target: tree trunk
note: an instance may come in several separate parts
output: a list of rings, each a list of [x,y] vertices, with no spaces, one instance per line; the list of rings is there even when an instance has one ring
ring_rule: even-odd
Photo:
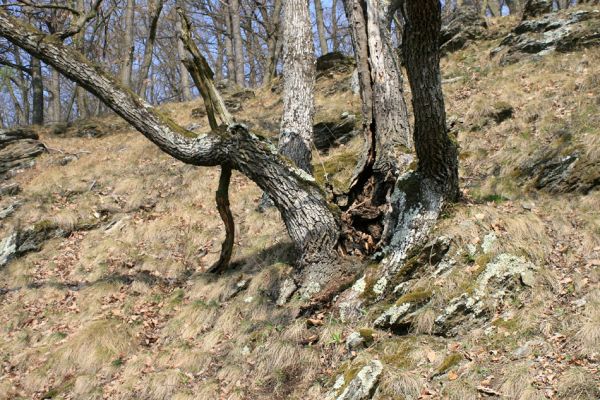
[[[307,174],[290,166],[288,162],[276,155],[272,146],[268,141],[250,133],[243,125],[232,125],[225,129],[208,134],[198,135],[184,129],[154,110],[151,106],[96,67],[75,51],[59,43],[49,40],[39,40],[41,33],[32,34],[33,28],[9,16],[0,7],[0,35],[35,56],[54,67],[66,76],[91,92],[166,153],[186,163],[201,166],[228,165],[246,175],[271,197],[281,213],[291,238],[301,254],[300,266],[318,265],[327,266],[336,258],[334,249],[339,237],[339,221],[330,208],[319,187]],[[310,282],[312,289],[325,283],[321,282]],[[326,274],[321,274],[323,280],[329,279]]]
[[[444,194],[451,201],[455,201],[459,197],[458,182],[458,152],[455,139],[451,139],[447,132],[445,108],[441,82],[439,42],[441,23],[441,12],[438,0],[423,0],[419,6],[410,1],[405,2],[406,35],[404,49],[409,80],[412,90],[412,97],[415,120],[414,135],[415,146],[419,162],[418,167],[419,172],[438,183]]]
[[[279,153],[291,159],[300,168],[312,175],[312,165],[313,121],[315,110],[314,99],[315,71],[315,61],[313,37],[307,0],[286,0],[283,9],[284,39],[283,72],[283,113],[281,121],[279,140]]]
[[[42,72],[41,63],[39,59],[33,56],[31,57],[32,83],[32,123],[35,125],[44,125],[44,90]]]
[[[280,36],[281,18],[282,0],[275,0],[273,4],[273,11],[271,15],[269,15],[265,5],[260,5],[259,7],[263,20],[268,21],[266,24],[267,34],[267,53],[266,62],[264,68],[264,72],[263,85],[269,86],[271,83],[275,75],[279,52],[280,44]]]
[[[392,44],[390,26],[393,13],[386,0],[344,0],[345,10],[350,26],[359,80],[363,117],[363,128],[366,139],[366,146],[352,182],[349,197],[349,203],[344,207],[352,210],[352,219],[369,221],[362,229],[362,233],[346,235],[347,247],[358,249],[364,245],[364,236],[368,234],[373,242],[382,244],[382,225],[385,218],[383,209],[392,191],[399,172],[398,164],[399,152],[412,147],[409,126],[407,110],[403,94],[403,83],[397,53]],[[371,247],[360,251],[375,250]]]
[[[338,18],[337,14],[338,2],[337,0],[332,0],[331,13],[331,25],[332,47],[332,51],[335,52],[339,51],[338,24]]]
[[[242,40],[240,18],[240,13],[239,0],[229,0],[229,9],[231,17],[231,23],[233,39],[235,72],[235,82],[240,86],[245,86],[245,74],[244,67],[245,63],[244,58],[243,44]]]
[[[320,45],[321,55],[328,54],[328,47],[326,37],[326,32],[323,15],[323,8],[321,0],[314,0],[315,11],[318,36]]]
[[[186,53],[183,44],[180,40],[177,40],[177,49],[178,59],[177,63],[180,77],[181,99],[183,101],[190,101],[192,98],[190,87],[189,75],[186,67],[183,62],[186,58]],[[177,18],[176,27],[177,32],[181,32],[182,21],[178,14]],[[177,3],[179,4],[179,0]]]
[[[226,8],[223,13],[225,21],[226,32],[225,39],[225,48],[227,59],[227,78],[231,83],[236,83],[235,61],[235,57],[233,43],[233,29],[231,19],[230,5],[226,4],[221,5]]]
[[[56,69],[52,68],[51,73],[50,87],[49,89],[51,93],[51,100],[50,98],[51,106],[52,122],[59,123],[62,119],[61,101],[60,80],[60,74]]]
[[[123,85],[130,88],[131,83],[133,60],[135,47],[134,38],[135,27],[134,23],[135,11],[135,0],[127,0],[127,4],[125,12],[123,47],[123,59],[121,65],[120,76],[120,80]]]
[[[145,45],[143,59],[138,75],[138,89],[137,93],[143,98],[146,98],[146,93],[148,85],[148,79],[150,67],[152,62],[155,43],[159,18],[164,4],[164,0],[150,0],[148,4],[150,16],[148,37]]]

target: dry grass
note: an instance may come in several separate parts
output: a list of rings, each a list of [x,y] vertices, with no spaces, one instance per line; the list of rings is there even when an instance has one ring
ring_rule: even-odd
[[[431,301],[417,313],[408,335],[404,338],[377,331],[374,344],[350,358],[343,342],[349,334],[368,325],[380,310],[373,308],[352,325],[340,323],[335,310],[327,311],[322,326],[307,328],[305,318],[293,319],[299,304],[275,307],[276,286],[293,272],[294,255],[281,218],[274,209],[262,215],[255,210],[262,192],[239,173],[233,175],[231,197],[236,224],[235,270],[216,278],[202,272],[217,259],[223,232],[213,201],[218,170],[186,166],[167,157],[139,135],[128,130],[99,139],[61,138],[43,133],[43,141],[50,147],[79,157],[64,167],[57,163],[65,154],[55,151],[40,158],[36,167],[16,177],[23,189],[24,204],[0,229],[2,236],[12,227],[47,221],[66,230],[77,230],[73,236],[49,240],[40,251],[11,262],[0,274],[0,287],[10,290],[0,296],[0,361],[7,372],[0,377],[0,399],[39,399],[51,389],[66,398],[99,399],[268,399],[323,398],[335,376],[377,358],[385,367],[375,399],[417,399],[426,387],[443,399],[478,399],[477,385],[493,375],[490,385],[510,399],[543,399],[544,393],[533,385],[547,355],[562,353],[582,366],[558,361],[553,385],[560,399],[598,398],[598,378],[591,372],[597,367],[600,333],[598,282],[600,274],[594,260],[600,259],[600,193],[551,195],[533,189],[515,172],[543,147],[563,143],[558,131],[569,131],[569,148],[577,148],[590,160],[600,159],[599,103],[600,52],[592,50],[500,67],[487,55],[500,39],[475,44],[442,60],[444,78],[463,76],[464,80],[444,86],[449,114],[460,118],[461,174],[466,200],[448,210],[435,231],[453,238],[449,256],[456,262],[450,272],[416,278],[413,288],[425,288],[434,292]],[[538,266],[534,287],[514,296],[493,310],[495,323],[486,323],[455,339],[431,336],[435,318],[451,299],[470,289],[486,263],[502,252],[522,256]],[[265,89],[246,102],[237,118],[267,136],[275,137],[282,105],[278,95]],[[363,143],[360,137],[325,155],[314,155],[317,178],[342,188],[353,172],[351,166]],[[359,113],[359,98],[333,89],[347,84],[347,75],[318,80],[317,120],[337,119],[343,111]],[[189,113],[200,101],[166,105],[163,110],[182,124],[201,122],[200,130],[208,129],[204,121],[196,121]],[[452,368],[459,376],[452,381],[446,374],[428,380],[445,357],[456,352],[470,356]],[[488,122],[488,115],[499,102],[508,102],[515,110],[513,118],[498,124]],[[490,30],[499,37],[516,22],[512,18],[492,20]],[[515,352],[532,340],[531,358],[516,358]],[[492,231],[497,239],[486,255],[480,245]],[[247,287],[236,294],[238,282],[249,280]],[[93,222],[96,228],[82,233],[80,227]],[[319,339],[310,345],[302,344],[314,334]]]

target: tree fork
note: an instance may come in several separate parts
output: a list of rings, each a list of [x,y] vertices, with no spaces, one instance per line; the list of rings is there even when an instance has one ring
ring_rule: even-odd
[[[179,160],[192,165],[203,166],[229,165],[244,174],[271,197],[281,214],[291,239],[301,255],[299,267],[324,266],[336,259],[335,250],[339,238],[340,226],[337,214],[325,198],[322,190],[311,177],[279,156],[275,148],[269,141],[249,132],[243,125],[232,125],[207,134],[198,134],[188,131],[161,114],[131,91],[125,88],[103,71],[101,67],[95,66],[79,53],[28,25],[8,15],[5,10],[0,9],[0,35],[31,54],[49,64],[96,96],[164,152]],[[320,274],[320,279],[332,280],[336,278],[335,274]],[[316,282],[321,286],[327,282]]]
[[[209,124],[212,130],[218,130],[217,116],[225,125],[232,125],[235,121],[227,109],[223,100],[214,83],[212,70],[194,42],[191,33],[191,23],[181,8],[177,8],[181,23],[180,39],[191,56],[192,60],[182,60],[190,74],[203,98],[206,107]],[[235,226],[229,200],[229,188],[232,171],[230,165],[222,165],[220,174],[218,190],[216,192],[216,202],[218,211],[224,223],[226,236],[222,244],[219,260],[209,268],[207,272],[221,273],[227,269],[232,258],[235,235]]]

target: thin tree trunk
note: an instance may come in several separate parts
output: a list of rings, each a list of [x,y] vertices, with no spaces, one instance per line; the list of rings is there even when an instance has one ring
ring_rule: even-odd
[[[240,11],[239,0],[229,0],[229,9],[231,17],[231,23],[233,39],[235,72],[235,82],[240,86],[245,86],[244,55],[240,21]]]
[[[338,21],[337,10],[338,4],[337,0],[333,0],[331,8],[331,19],[332,51],[336,53],[339,49],[338,26]]]
[[[273,4],[273,11],[271,15],[268,14],[266,7],[262,5],[259,7],[263,20],[268,21],[266,25],[267,31],[267,56],[264,68],[264,73],[263,84],[269,87],[274,77],[279,56],[280,40],[281,14],[282,4],[282,0],[275,0]]]
[[[148,6],[150,9],[149,30],[144,51],[143,61],[138,74],[138,93],[142,98],[146,98],[146,93],[148,85],[148,77],[153,55],[155,43],[159,18],[164,4],[164,0],[152,0],[148,2]]]
[[[31,57],[32,83],[32,123],[35,125],[44,125],[44,90],[42,72],[41,63],[39,59],[33,56]]]
[[[227,79],[231,82],[236,83],[235,61],[235,57],[233,43],[233,30],[232,26],[231,17],[230,6],[227,4],[222,4],[225,9],[223,13],[225,21],[226,32],[225,39],[225,48],[227,59]]]
[[[121,65],[120,76],[120,80],[123,85],[130,88],[131,82],[134,53],[135,48],[134,45],[135,20],[134,22],[135,10],[135,0],[127,0],[127,4],[125,13],[124,30],[124,39],[123,59]]]
[[[315,12],[317,29],[319,41],[320,45],[321,55],[328,54],[328,47],[326,37],[326,32],[323,15],[323,8],[321,0],[314,0]]]
[[[61,96],[60,83],[60,73],[52,67],[51,72],[50,88],[49,89],[51,93],[51,106],[52,122],[56,123],[61,122],[62,118]]]
[[[181,41],[177,40],[178,67],[181,83],[182,101],[190,101],[192,98],[192,94],[190,88],[190,84],[188,71],[183,62],[186,58],[185,50]],[[180,32],[182,28],[182,22],[180,17],[178,14],[177,18],[176,27],[177,32]]]

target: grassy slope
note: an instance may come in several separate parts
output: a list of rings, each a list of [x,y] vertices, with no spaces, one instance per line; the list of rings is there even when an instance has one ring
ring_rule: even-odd
[[[68,228],[89,220],[120,221],[110,229],[96,229],[49,241],[42,250],[10,263],[0,274],[0,287],[10,290],[0,296],[0,398],[131,399],[192,399],[319,398],[338,373],[350,375],[370,358],[379,358],[385,365],[378,398],[479,398],[477,386],[491,387],[512,399],[591,399],[598,394],[598,360],[600,349],[600,297],[598,263],[600,256],[600,192],[549,196],[515,177],[515,166],[530,158],[541,145],[555,143],[557,129],[568,129],[576,145],[597,161],[600,138],[600,52],[596,49],[500,67],[487,56],[498,40],[478,43],[443,60],[444,78],[462,76],[465,80],[445,85],[448,114],[462,119],[459,136],[465,200],[448,211],[435,233],[452,236],[457,263],[452,274],[436,278],[426,275],[412,286],[432,291],[432,301],[421,309],[411,332],[404,337],[376,331],[374,345],[349,360],[342,341],[352,330],[372,324],[375,308],[356,324],[343,324],[332,311],[322,314],[323,326],[307,328],[305,320],[291,320],[296,303],[279,309],[271,300],[276,281],[290,270],[290,246],[279,215],[271,210],[265,216],[254,211],[261,192],[241,175],[233,176],[232,201],[238,232],[236,248],[239,267],[218,279],[201,272],[217,258],[222,231],[213,200],[218,170],[192,168],[171,160],[136,133],[127,131],[99,139],[61,138],[45,133],[42,140],[54,149],[80,157],[64,167],[56,163],[65,156],[56,150],[41,158],[35,168],[18,176],[26,203],[0,229],[2,236],[14,225],[26,225],[46,220]],[[533,290],[523,292],[498,311],[495,320],[453,340],[430,335],[434,316],[476,276],[478,261],[461,255],[468,244],[477,244],[492,230],[499,238],[490,256],[505,252],[524,256],[540,267]],[[320,80],[319,119],[359,109],[358,99],[347,92],[326,93],[347,77]],[[266,91],[247,103],[238,118],[256,126],[276,126],[281,104],[278,97]],[[502,100],[515,107],[514,119],[477,128],[489,110]],[[338,164],[361,147],[359,139],[331,154],[316,158],[316,171]],[[165,105],[165,111],[184,124],[191,122],[188,111],[199,103]],[[515,351],[529,341],[531,352],[515,357]],[[490,29],[505,30],[514,21],[504,20]],[[312,346],[300,344],[315,334],[320,340]],[[234,297],[229,296],[247,279],[248,287]]]

